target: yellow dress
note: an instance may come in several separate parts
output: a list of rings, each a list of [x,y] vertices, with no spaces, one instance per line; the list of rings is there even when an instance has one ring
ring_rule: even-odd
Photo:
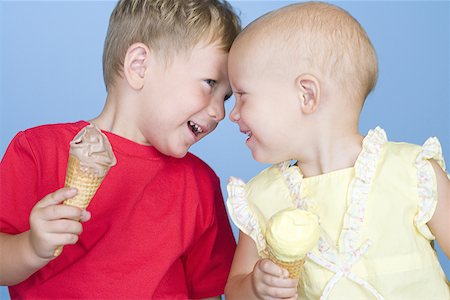
[[[296,207],[316,213],[319,217],[322,233],[318,244],[307,256],[298,290],[299,299],[348,299],[449,300],[450,294],[445,275],[430,244],[434,237],[426,224],[433,215],[437,201],[436,177],[428,159],[435,159],[445,171],[445,166],[439,142],[436,138],[429,138],[423,146],[401,143],[388,142],[384,131],[378,127],[364,137],[362,150],[353,167],[303,179],[300,169],[285,162],[267,168],[246,184],[239,179],[231,177],[229,185],[227,205],[231,218],[240,230],[254,240],[260,255],[264,258],[265,242],[264,235],[266,223],[274,213],[288,207]]]

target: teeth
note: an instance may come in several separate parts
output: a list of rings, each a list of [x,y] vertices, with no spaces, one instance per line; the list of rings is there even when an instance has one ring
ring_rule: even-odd
[[[190,127],[191,127],[193,131],[196,135],[203,132],[203,129],[198,125],[192,121],[189,121],[188,123]]]

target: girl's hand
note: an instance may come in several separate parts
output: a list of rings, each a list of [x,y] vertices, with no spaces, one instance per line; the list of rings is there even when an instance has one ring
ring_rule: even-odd
[[[54,253],[56,248],[61,245],[74,244],[78,241],[79,236],[82,231],[82,227],[81,223],[90,219],[90,214],[76,207],[65,205],[60,205],[64,200],[72,198],[77,194],[76,189],[62,188],[46,196],[33,207],[30,216],[30,231],[29,238],[31,246],[37,256],[43,259],[50,259],[54,257]]]
[[[255,265],[252,275],[252,283],[255,295],[262,299],[297,299],[297,289],[298,279],[290,279],[287,270],[283,269],[268,259],[260,259]]]

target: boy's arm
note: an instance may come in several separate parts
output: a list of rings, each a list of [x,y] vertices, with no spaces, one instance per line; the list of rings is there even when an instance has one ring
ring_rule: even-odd
[[[236,243],[232,231],[227,215],[221,191],[219,178],[209,169],[206,174],[199,169],[198,175],[196,181],[201,182],[198,203],[195,207],[196,212],[195,219],[195,234],[193,237],[192,247],[189,247],[182,257],[189,290],[189,297],[198,299],[201,298],[216,297],[223,293],[231,265],[236,247]]]
[[[227,299],[241,299],[270,298],[297,299],[296,290],[298,279],[289,279],[287,271],[281,268],[269,260],[260,258],[254,241],[244,233],[240,232],[239,239],[233,262],[225,289],[225,295]]]
[[[37,256],[30,243],[30,231],[15,235],[11,235],[0,232],[0,285],[14,285],[19,283],[27,278],[32,274],[47,264],[49,260],[43,259]]]
[[[450,181],[446,174],[434,159],[429,161],[433,167],[436,177],[437,188],[438,198],[437,205],[433,216],[427,224],[436,238],[439,245],[448,258],[450,258],[450,237],[449,233],[450,225]]]
[[[54,250],[60,245],[75,244],[78,239],[78,235],[82,232],[82,227],[79,221],[86,221],[90,218],[90,214],[85,212],[78,208],[66,205],[58,205],[65,200],[76,196],[76,190],[66,188],[62,188],[46,196],[34,206],[30,216],[30,230],[14,235],[4,233],[0,233],[0,285],[14,285],[19,283],[26,279],[44,266],[54,258]]]

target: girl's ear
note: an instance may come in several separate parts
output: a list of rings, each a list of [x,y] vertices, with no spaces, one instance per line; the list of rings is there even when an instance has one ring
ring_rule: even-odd
[[[140,90],[144,86],[145,78],[147,71],[147,65],[149,60],[150,50],[145,44],[141,43],[133,43],[128,49],[125,56],[124,61],[124,66],[123,68],[124,76],[129,84],[133,89]]]
[[[302,74],[296,78],[296,84],[298,91],[300,105],[302,112],[306,114],[310,114],[314,113],[317,109],[320,103],[320,86],[319,82],[315,76],[310,74]]]

